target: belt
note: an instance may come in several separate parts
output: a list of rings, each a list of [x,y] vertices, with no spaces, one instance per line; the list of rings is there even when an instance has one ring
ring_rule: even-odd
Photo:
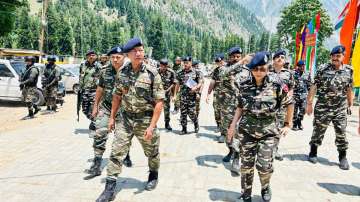
[[[153,115],[153,111],[148,111],[135,113],[131,112],[123,111],[122,113],[123,115],[131,118],[140,119],[144,117],[152,117]]]

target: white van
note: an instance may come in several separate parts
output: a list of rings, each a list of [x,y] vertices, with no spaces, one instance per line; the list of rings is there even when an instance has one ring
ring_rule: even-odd
[[[0,59],[0,99],[3,100],[22,101],[22,93],[19,86],[19,79],[21,74],[25,71],[26,63],[22,61],[10,60],[6,60]],[[38,79],[37,87],[39,88],[37,99],[33,102],[39,105],[43,104],[44,100],[41,89],[41,81],[42,80]]]

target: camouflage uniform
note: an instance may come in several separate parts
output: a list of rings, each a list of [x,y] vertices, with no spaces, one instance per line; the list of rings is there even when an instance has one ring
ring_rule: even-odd
[[[283,89],[279,83],[269,77],[265,77],[263,85],[260,87],[256,86],[255,78],[251,77],[240,83],[238,102],[238,108],[242,108],[242,113],[238,128],[238,130],[242,137],[241,140],[241,185],[244,198],[251,196],[254,173],[254,165],[256,164],[261,184],[262,190],[263,190],[269,187],[270,179],[273,172],[273,150],[275,146],[275,137],[279,135],[280,131],[276,124],[276,112],[281,106],[285,106],[292,104],[292,100],[287,96],[287,92]]]
[[[293,94],[295,103],[294,108],[293,122],[294,126],[301,126],[301,121],[303,120],[305,112],[306,105],[306,101],[308,90],[309,90],[311,81],[310,80],[310,74],[305,72],[302,72],[298,70],[296,70],[294,76],[294,82],[295,82]]]
[[[336,137],[335,144],[339,152],[348,150],[348,142],[346,138],[346,133],[347,119],[346,115],[347,101],[347,89],[353,87],[353,71],[351,66],[345,65],[339,70],[335,70],[332,64],[327,64],[321,66],[318,70],[312,84],[316,86],[318,98],[315,105],[313,127],[313,133],[311,138],[310,145],[320,146],[327,128],[330,122],[333,122]]]
[[[164,113],[165,123],[169,123],[170,121],[170,111],[171,93],[173,92],[169,91],[165,91],[167,90],[171,87],[170,86],[175,84],[175,72],[171,69],[168,68],[164,71],[159,70],[159,74],[160,74],[165,92],[164,109]]]
[[[277,82],[281,84],[283,89],[286,91],[288,91],[292,90],[294,85],[294,81],[293,72],[287,69],[283,68],[279,71],[281,72],[276,72],[274,68],[273,67],[271,71],[270,69],[269,75],[274,78],[272,79],[278,80]],[[287,107],[283,106],[276,111],[276,124],[278,128],[283,128],[284,126],[284,122],[286,114],[286,108]],[[281,160],[282,159],[281,155],[278,154],[278,146],[280,141],[281,135],[279,134],[275,139],[276,143],[276,147],[274,151],[274,155],[275,154],[277,159]],[[292,100],[292,95],[288,94],[288,95]]]
[[[19,82],[23,83],[21,86],[23,99],[27,106],[29,111],[29,115],[31,116],[35,113],[33,113],[33,108],[35,108],[35,110],[38,110],[38,107],[33,102],[37,93],[37,83],[39,74],[39,70],[34,66],[33,65],[31,66],[27,66],[25,71],[21,76],[21,81]]]
[[[101,69],[100,65],[96,62],[95,62],[91,65],[86,61],[87,62],[81,64],[80,67],[80,73],[79,80],[80,90],[82,94],[82,111],[90,121],[92,118],[92,112],[97,85],[98,80],[100,73],[100,69]]]
[[[177,95],[176,93],[175,101],[174,105],[175,109],[176,110],[180,108],[180,93],[178,93]],[[178,65],[174,64],[172,68],[174,71],[176,75],[182,70],[182,68],[181,64]]]
[[[190,88],[185,85],[185,84],[189,78],[192,78],[195,82],[199,84],[201,81],[202,83],[203,78],[201,73],[195,69],[192,68],[188,71],[187,71],[183,69],[179,71],[176,77],[177,82],[180,86],[180,106],[181,116],[180,118],[182,127],[186,129],[187,125],[187,116],[189,116],[191,120],[192,120],[195,126],[198,125],[198,118],[196,112],[196,99],[197,93],[192,93]]]
[[[165,96],[160,75],[153,69],[151,69],[143,64],[142,65],[139,72],[134,72],[130,62],[118,72],[118,79],[115,85],[114,94],[122,96],[120,112],[121,110],[121,121],[116,123],[115,134],[109,162],[107,169],[107,173],[108,179],[115,179],[121,173],[122,163],[130,148],[132,138],[136,136],[143,148],[145,155],[148,159],[148,164],[150,171],[158,171],[160,164],[159,146],[160,140],[160,136],[157,129],[154,130],[152,140],[147,142],[144,138],[144,132],[149,127],[153,113],[155,100],[163,100]]]
[[[215,85],[213,91],[214,92],[213,97],[213,105],[215,117],[215,120],[218,128],[220,129],[221,125],[221,114],[220,91],[220,76],[219,74],[222,67],[220,66],[221,67],[216,67],[213,71],[211,75],[212,80],[215,81]]]
[[[46,101],[46,105],[55,109],[56,109],[56,102],[58,86],[58,82],[59,82],[61,77],[59,68],[58,66],[54,64],[54,65],[47,64],[44,70],[42,84],[43,82],[44,93],[44,97]]]

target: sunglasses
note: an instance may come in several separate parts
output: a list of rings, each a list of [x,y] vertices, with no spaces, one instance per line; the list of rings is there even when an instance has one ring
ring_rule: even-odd
[[[253,72],[258,72],[258,71],[262,72],[266,72],[267,70],[267,68],[265,67],[256,67],[251,70]]]

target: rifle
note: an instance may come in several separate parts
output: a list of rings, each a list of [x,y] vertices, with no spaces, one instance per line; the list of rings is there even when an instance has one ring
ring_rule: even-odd
[[[81,106],[82,100],[82,93],[80,89],[77,94],[77,122],[79,122],[79,114]]]

